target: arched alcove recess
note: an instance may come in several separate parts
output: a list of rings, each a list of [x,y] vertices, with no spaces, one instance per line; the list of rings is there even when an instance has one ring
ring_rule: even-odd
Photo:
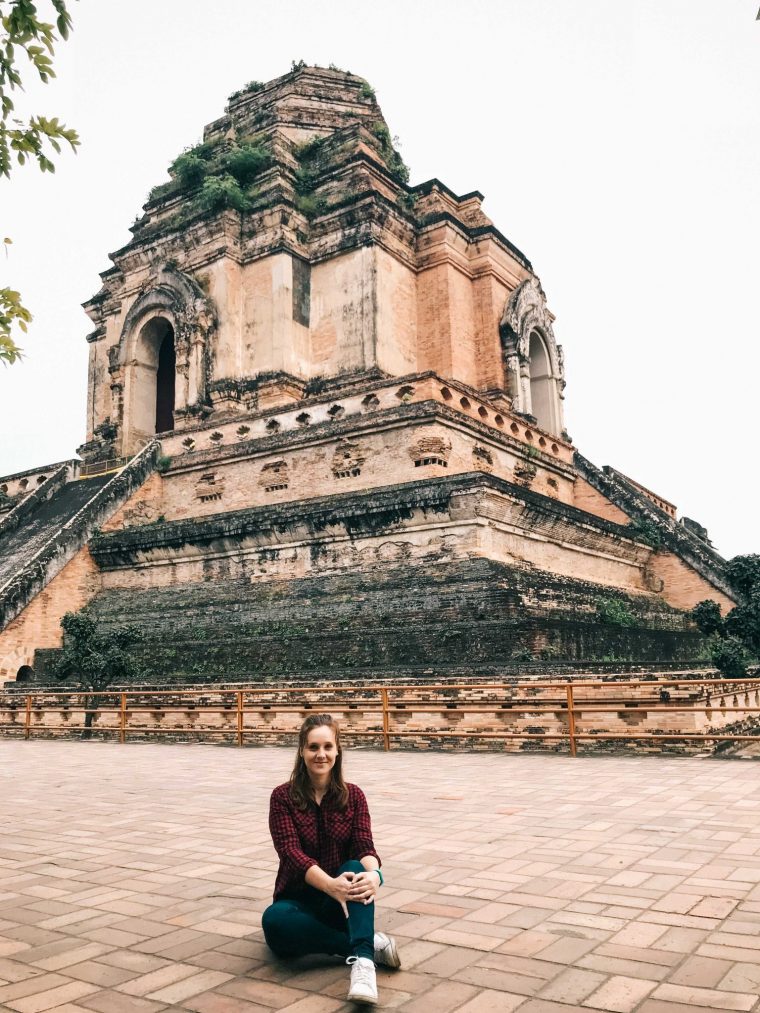
[[[110,352],[112,404],[111,418],[118,420],[123,454],[135,454],[155,433],[181,427],[183,419],[206,411],[212,336],[217,326],[217,317],[213,305],[194,280],[173,268],[164,267],[133,303],[125,317],[119,342]]]
[[[537,424],[544,429],[555,432],[558,421],[555,408],[555,385],[551,370],[551,365],[548,352],[542,335],[537,331],[533,331],[530,336],[529,345],[529,365],[530,377],[531,413],[537,420]]]
[[[564,428],[562,403],[565,384],[563,356],[561,346],[557,345],[552,328],[553,318],[546,305],[546,299],[538,279],[531,277],[520,284],[510,297],[505,308],[500,327],[507,390],[512,398],[515,410],[534,417],[541,428],[560,436]]]
[[[27,665],[22,665],[18,670],[16,676],[16,683],[28,683],[33,681],[34,677],[34,672],[31,666]]]
[[[156,384],[156,432],[160,433],[174,430],[174,415],[176,384],[176,357],[173,328],[169,325],[168,330],[161,342],[158,353]]]
[[[173,429],[176,392],[176,358],[174,329],[168,318],[161,316],[153,316],[143,323],[138,333],[133,357],[129,367],[128,430],[131,438],[136,445],[133,450],[158,432],[165,432]]]

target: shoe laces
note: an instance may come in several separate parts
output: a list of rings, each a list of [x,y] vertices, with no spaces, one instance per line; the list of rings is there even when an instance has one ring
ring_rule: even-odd
[[[351,973],[352,981],[356,980],[358,983],[365,984],[369,986],[374,985],[374,973],[375,969],[373,961],[368,958],[361,958],[357,956],[349,956],[346,960],[347,964],[351,965]]]

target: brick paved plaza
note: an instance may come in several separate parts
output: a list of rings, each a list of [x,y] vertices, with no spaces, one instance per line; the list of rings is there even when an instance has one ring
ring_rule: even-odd
[[[379,926],[398,935],[405,969],[378,972],[382,1006],[412,1013],[559,1013],[573,1008],[661,1013],[760,1009],[760,769],[754,762],[681,759],[425,754],[355,751],[349,756],[348,773],[368,794],[387,881],[379,905]],[[269,790],[288,775],[292,749],[233,749],[207,745],[113,744],[97,742],[1,741],[0,746],[0,1009],[31,1013],[55,1008],[60,1013],[186,1010],[198,1013],[330,1013],[354,1008],[344,1001],[348,969],[326,957],[289,964],[275,962],[261,940],[260,913],[270,900],[276,862],[266,823]]]

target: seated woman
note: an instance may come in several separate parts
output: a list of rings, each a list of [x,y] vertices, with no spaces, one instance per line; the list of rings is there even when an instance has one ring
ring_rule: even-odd
[[[400,961],[394,938],[374,931],[374,899],[383,881],[379,857],[374,847],[366,799],[359,786],[344,783],[339,728],[329,714],[310,715],[300,728],[298,750],[290,781],[274,789],[271,796],[269,826],[280,863],[274,890],[274,902],[263,912],[262,925],[267,944],[280,958],[322,953],[344,956],[351,969],[348,1000],[369,1005],[377,1002],[375,963],[398,969]]]

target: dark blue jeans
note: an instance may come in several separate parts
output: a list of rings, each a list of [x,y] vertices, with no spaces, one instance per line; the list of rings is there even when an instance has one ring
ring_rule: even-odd
[[[295,957],[310,954],[334,954],[346,957],[354,955],[374,959],[374,903],[367,904],[348,902],[349,917],[347,921],[339,903],[323,892],[307,885],[298,897],[277,900],[265,910],[262,916],[262,926],[266,942],[278,957]],[[349,871],[357,873],[365,870],[359,861],[344,862],[335,875]]]

